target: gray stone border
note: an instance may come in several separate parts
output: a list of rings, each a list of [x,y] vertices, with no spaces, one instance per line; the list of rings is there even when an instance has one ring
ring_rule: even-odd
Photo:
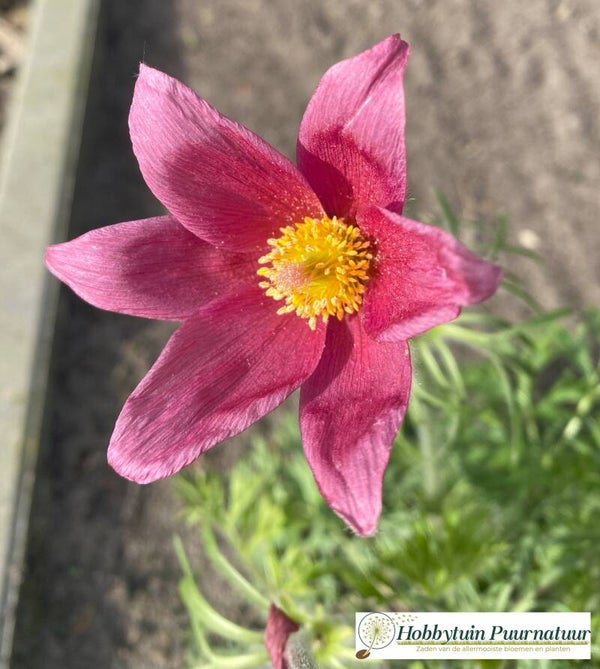
[[[2,316],[0,338],[0,669],[9,668],[19,587],[21,582],[28,523],[42,424],[59,284],[49,278],[42,263],[47,243],[65,235],[68,224],[89,74],[101,0],[35,0],[32,9],[27,58],[21,70],[4,137],[0,183],[0,309]]]

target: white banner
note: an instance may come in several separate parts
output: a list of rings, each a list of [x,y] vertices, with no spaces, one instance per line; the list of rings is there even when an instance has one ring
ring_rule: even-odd
[[[508,659],[516,658],[543,659],[591,659],[591,616],[589,612],[539,613],[504,613],[484,612],[464,613],[398,612],[356,612],[356,658],[361,659]]]

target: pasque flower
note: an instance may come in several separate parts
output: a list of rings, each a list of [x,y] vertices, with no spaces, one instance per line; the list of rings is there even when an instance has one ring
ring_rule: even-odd
[[[300,387],[300,426],[305,453],[320,490],[329,505],[360,535],[374,533],[381,508],[382,480],[392,443],[407,408],[411,381],[411,365],[407,340],[457,316],[462,306],[484,300],[496,290],[502,270],[470,252],[445,231],[402,217],[406,188],[403,76],[409,47],[395,34],[355,57],[336,64],[322,78],[301,121],[297,146],[297,167],[254,133],[225,117],[179,82],[142,64],[130,113],[130,130],[134,151],[148,186],[170,214],[109,226],[47,249],[47,267],[87,302],[104,309],[150,318],[183,321],[146,377],[129,397],[117,421],[108,452],[109,463],[122,475],[143,484],[178,472],[210,447],[247,428]]]

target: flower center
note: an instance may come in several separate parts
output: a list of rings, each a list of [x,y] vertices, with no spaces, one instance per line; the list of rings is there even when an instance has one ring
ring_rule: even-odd
[[[294,312],[299,316],[308,320],[308,325],[315,330],[318,316],[326,323],[330,315],[340,319],[359,310],[368,277],[373,255],[370,251],[370,242],[364,239],[359,228],[340,219],[325,217],[321,219],[305,218],[303,222],[282,228],[280,237],[266,241],[272,248],[268,254],[260,258],[258,262],[263,266],[256,273],[267,280],[259,282],[260,287],[266,289],[266,294],[276,300],[284,300],[285,304],[276,312],[280,314]]]

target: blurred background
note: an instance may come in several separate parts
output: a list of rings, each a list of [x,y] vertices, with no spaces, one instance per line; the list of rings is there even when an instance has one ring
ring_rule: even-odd
[[[600,165],[600,8],[596,0],[545,0],[490,2],[483,0],[243,0],[102,0],[68,237],[102,225],[150,216],[162,211],[141,180],[129,142],[126,117],[140,60],[184,81],[224,113],[249,127],[293,159],[297,128],[307,102],[322,73],[334,62],[362,51],[393,32],[399,32],[413,49],[405,77],[410,215],[428,221],[435,211],[433,188],[440,189],[462,218],[483,219],[507,212],[511,240],[542,255],[544,264],[513,262],[529,291],[545,307],[566,306],[579,309],[600,303],[600,236],[598,230]],[[183,665],[186,617],[176,591],[179,570],[170,545],[177,505],[167,481],[142,488],[119,479],[106,465],[105,454],[112,427],[124,400],[157,356],[172,327],[97,311],[65,291],[61,295],[47,417],[48,435],[39,465],[16,631],[14,667],[20,669],[110,667],[174,669]],[[35,2],[3,0],[0,4],[0,115],[4,124],[15,76],[27,50],[27,30]],[[492,308],[516,318],[499,299]],[[216,458],[234,457],[217,448]]]

